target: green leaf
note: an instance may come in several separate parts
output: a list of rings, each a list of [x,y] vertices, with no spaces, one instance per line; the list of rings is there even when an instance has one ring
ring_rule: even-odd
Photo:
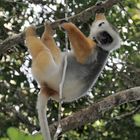
[[[0,138],[0,140],[10,140],[7,138]]]
[[[136,116],[135,114],[133,118],[137,127],[138,125],[140,128],[140,114],[136,114]]]
[[[30,135],[29,135],[25,137],[25,140],[33,140],[33,137]]]
[[[43,138],[41,134],[38,134],[33,136],[33,140],[43,140]]]
[[[25,138],[25,134],[17,129],[18,128],[10,127],[7,131],[7,133],[10,139],[13,140],[24,140]]]
[[[29,135],[25,137],[25,140],[43,140],[42,135],[38,134],[36,135]]]
[[[42,135],[40,134],[32,135],[28,135],[23,132],[22,132],[16,128],[12,127],[10,127],[7,132],[8,136],[9,136],[10,140],[43,140]],[[9,140],[7,139],[0,139],[1,140]]]

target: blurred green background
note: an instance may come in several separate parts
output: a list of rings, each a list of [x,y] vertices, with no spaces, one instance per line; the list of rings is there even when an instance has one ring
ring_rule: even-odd
[[[31,58],[24,44],[18,44],[14,46],[4,54],[0,56],[0,136],[0,140],[10,139],[13,140],[26,140],[40,140],[41,136],[39,135],[29,136],[35,133],[39,130],[36,108],[36,101],[39,88],[31,75]],[[71,103],[63,104],[64,110],[63,117],[65,117],[72,113],[90,105],[96,101],[122,90],[137,86],[140,86],[140,0],[126,0],[114,6],[106,12],[107,18],[118,30],[122,39],[122,47],[111,54],[105,68],[93,89],[91,94],[76,101]],[[62,135],[62,140],[136,140],[140,140],[140,101],[131,103],[127,103],[112,109],[102,115],[102,119],[92,123],[68,132]],[[51,22],[64,17],[64,2],[60,0],[0,0],[0,44],[9,37],[22,32],[26,26],[33,24],[37,26],[44,24],[44,21],[48,20]],[[98,0],[69,0],[68,4],[69,6],[69,16],[73,15],[95,4]],[[50,124],[57,120],[58,110],[58,104],[54,101],[50,100],[48,104],[49,109],[48,112],[48,118]],[[84,34],[88,35],[91,23],[94,19],[94,14],[87,23],[76,22],[75,24],[81,29]],[[58,45],[62,50],[65,46],[65,42],[64,33],[58,29],[56,31],[55,39]]]

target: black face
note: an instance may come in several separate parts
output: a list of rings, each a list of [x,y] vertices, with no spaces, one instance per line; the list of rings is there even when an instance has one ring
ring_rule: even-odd
[[[101,31],[103,32],[100,32],[97,34],[96,41],[101,44],[104,45],[111,44],[113,41],[113,39],[110,34],[106,31]]]

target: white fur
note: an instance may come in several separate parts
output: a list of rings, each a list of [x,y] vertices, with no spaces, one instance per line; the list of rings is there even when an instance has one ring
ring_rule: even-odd
[[[110,34],[113,39],[113,42],[111,44],[107,45],[101,45],[100,47],[105,50],[108,51],[112,51],[118,49],[121,45],[120,46],[121,40],[119,34],[114,30],[108,21],[104,19],[105,20],[100,20],[96,21],[92,24],[90,33],[89,37],[91,38],[95,37],[96,38],[97,33],[102,31],[106,31]],[[99,27],[98,25],[101,23],[104,22],[104,24],[101,24],[103,25]]]
[[[38,95],[37,106],[38,114],[40,126],[41,126],[41,130],[44,140],[51,140],[51,138],[49,128],[47,119],[46,114],[46,105],[48,100],[47,96],[43,95],[44,94],[40,94]]]

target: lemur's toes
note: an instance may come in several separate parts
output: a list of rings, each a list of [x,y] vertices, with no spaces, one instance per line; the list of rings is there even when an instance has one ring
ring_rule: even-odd
[[[68,21],[64,19],[65,20],[62,20],[61,19],[60,24],[67,23],[68,23]]]
[[[51,24],[51,23],[47,21],[47,22],[44,23],[44,25],[45,29],[48,34],[53,35],[55,34],[55,31],[52,29]]]
[[[94,5],[99,6],[104,2],[100,1],[99,1]]]
[[[65,27],[67,23],[70,23],[68,21],[64,19],[65,20],[61,20],[60,23],[59,29],[65,32],[66,31]]]
[[[32,36],[36,35],[36,27],[32,25],[32,26],[27,27],[25,30],[25,35],[28,36]]]
[[[66,31],[70,31],[75,25],[71,22],[63,22],[60,26],[60,28]]]
[[[51,28],[51,23],[47,21],[46,20],[44,24],[45,28]]]

